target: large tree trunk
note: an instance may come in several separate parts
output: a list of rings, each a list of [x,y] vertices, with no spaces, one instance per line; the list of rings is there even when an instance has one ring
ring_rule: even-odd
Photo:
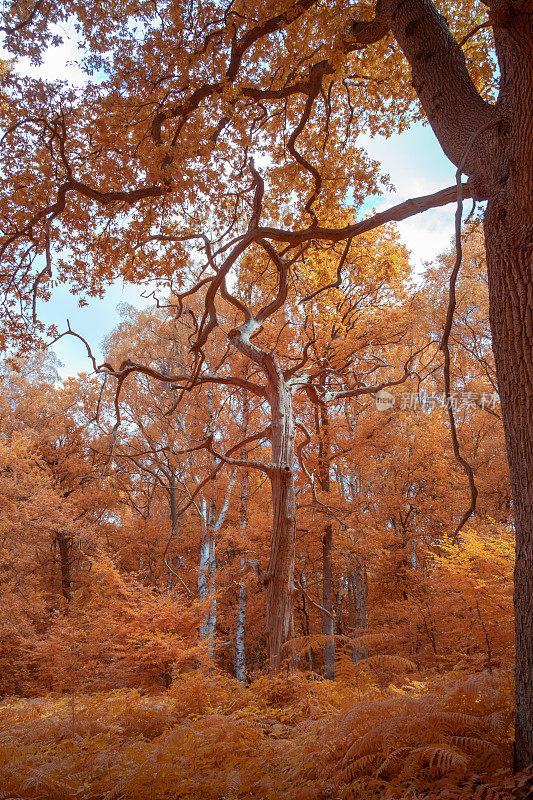
[[[494,31],[502,76],[498,110],[506,120],[505,136],[501,143],[496,186],[488,205],[484,220],[489,286],[491,327],[510,472],[516,531],[516,556],[514,593],[516,646],[515,669],[516,708],[515,727],[515,768],[522,769],[533,763],[533,112],[533,2],[522,3],[522,13],[510,13]]]
[[[292,394],[273,355],[269,371],[269,389],[268,394],[272,415],[272,469],[270,474],[272,491],[273,523],[270,556],[267,573],[266,596],[266,618],[270,665],[271,669],[279,669],[283,657],[290,654],[282,650],[285,643],[294,636],[294,570],[296,527],[296,507],[294,477],[295,454],[294,449],[295,430],[292,405]]]
[[[529,179],[521,188],[522,198],[509,207],[491,202],[485,218],[492,332],[510,472],[516,531],[516,556],[514,593],[516,645],[516,696],[515,765],[518,770],[533,764],[533,229],[533,182]]]
[[[463,53],[450,33],[445,21],[430,0],[383,0],[376,7],[384,16],[382,29],[390,28],[412,68],[412,83],[444,152],[469,177],[470,188],[479,199],[490,199],[484,219],[489,285],[491,327],[512,487],[516,533],[515,601],[516,673],[515,768],[522,769],[533,763],[533,306],[533,1],[488,0],[500,73],[500,89],[497,103],[493,108],[480,97],[468,73]]]

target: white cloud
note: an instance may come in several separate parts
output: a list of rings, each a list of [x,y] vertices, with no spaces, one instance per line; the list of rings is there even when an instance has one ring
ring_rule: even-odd
[[[412,197],[430,194],[455,183],[455,168],[443,153],[431,129],[419,124],[402,134],[386,139],[380,136],[360,136],[359,143],[367,149],[371,157],[380,162],[384,173],[389,175],[395,191],[379,199],[375,206],[377,210],[382,210]],[[451,205],[431,210],[398,223],[398,227],[402,240],[411,252],[413,265],[418,272],[425,261],[431,261],[449,247],[454,233],[454,220],[455,206]]]

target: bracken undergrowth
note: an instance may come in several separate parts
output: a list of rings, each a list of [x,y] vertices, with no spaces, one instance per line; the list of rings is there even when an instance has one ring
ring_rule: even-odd
[[[529,773],[511,776],[512,708],[512,680],[509,672],[466,674],[457,670],[438,676],[407,675],[392,677],[363,662],[352,666],[340,658],[337,680],[333,682],[289,672],[256,678],[246,687],[222,674],[200,669],[177,676],[168,691],[151,695],[130,689],[104,693],[57,695],[28,699],[6,698],[0,703],[0,799],[161,800],[294,800],[422,798],[495,800],[499,798],[526,797],[533,783]]]

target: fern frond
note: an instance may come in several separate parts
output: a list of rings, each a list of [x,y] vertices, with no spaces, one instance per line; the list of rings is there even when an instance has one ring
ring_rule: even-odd
[[[331,635],[323,634],[316,634],[294,637],[283,644],[283,650],[295,649],[300,657],[306,654],[313,648],[321,648],[327,643],[332,641],[339,647],[351,647],[359,648],[380,645],[390,640],[392,636],[389,632],[370,632],[364,628],[355,636],[348,636],[340,634]]]
[[[358,776],[362,774],[371,772],[375,764],[380,757],[381,753],[373,753],[361,757],[352,762],[339,774],[339,783],[350,783]]]
[[[454,749],[440,745],[438,746],[429,746],[417,748],[412,751],[407,760],[404,772],[405,775],[414,774],[426,768],[429,770],[429,774],[433,777],[440,777],[449,773],[465,774],[468,762],[468,758]]]
[[[375,776],[377,778],[389,780],[398,772],[402,765],[401,763],[413,749],[407,745],[394,750],[393,752],[389,754],[376,771]]]
[[[357,662],[357,665],[363,665],[373,669],[381,669],[395,673],[410,672],[417,669],[416,664],[407,658],[395,655],[385,655],[376,655],[365,658]]]
[[[483,730],[483,722],[480,717],[460,712],[436,711],[431,713],[432,722],[436,725],[441,727],[445,733],[452,735],[463,736],[475,736]]]
[[[383,736],[380,728],[371,728],[366,734],[356,739],[354,743],[350,746],[345,754],[341,763],[344,767],[350,762],[362,756],[372,754],[382,750],[383,746]]]
[[[468,754],[479,758],[483,758],[489,760],[498,755],[498,749],[495,744],[487,740],[474,737],[460,736],[449,736],[449,743],[462,750]]]

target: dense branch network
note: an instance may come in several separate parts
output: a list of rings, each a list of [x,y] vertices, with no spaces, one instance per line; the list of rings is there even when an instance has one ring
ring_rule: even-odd
[[[180,90],[184,97],[178,102],[167,102],[167,96],[147,120],[151,143],[162,151],[159,181],[145,185],[99,189],[78,176],[70,144],[75,138],[75,128],[63,108],[50,119],[43,117],[26,118],[12,125],[5,135],[9,138],[26,124],[46,138],[45,148],[65,178],[57,186],[54,200],[34,211],[24,224],[15,223],[0,245],[0,257],[9,260],[14,247],[25,241],[37,252],[44,247],[46,263],[32,283],[32,319],[36,319],[36,305],[42,282],[52,274],[51,224],[70,212],[69,198],[83,199],[116,213],[153,203],[173,204],[175,192],[175,169],[193,117],[218,96],[229,90],[227,111],[215,124],[209,139],[214,148],[243,103],[252,103],[264,110],[270,104],[286,104],[303,96],[303,109],[291,113],[292,127],[285,134],[285,153],[313,184],[302,209],[311,220],[309,227],[291,229],[264,223],[266,200],[265,180],[244,146],[241,175],[246,163],[253,180],[250,187],[237,193],[234,214],[225,235],[214,242],[192,223],[179,233],[150,231],[132,246],[134,254],[150,244],[196,243],[205,260],[198,280],[173,296],[177,319],[184,313],[184,301],[205,290],[202,318],[194,318],[194,331],[190,339],[193,364],[189,373],[170,375],[127,358],[117,370],[108,363],[98,366],[86,341],[69,328],[63,335],[76,335],[85,345],[96,372],[116,379],[114,437],[121,421],[120,396],[124,381],[135,372],[166,383],[177,393],[168,413],[174,413],[184,393],[210,382],[241,388],[266,401],[269,396],[268,386],[236,376],[210,374],[205,368],[204,348],[218,324],[216,303],[219,296],[240,314],[244,321],[228,333],[229,344],[259,367],[269,380],[279,380],[277,358],[253,342],[268,321],[287,301],[292,267],[303,259],[306,252],[324,243],[332,248],[335,243],[346,242],[337,267],[335,280],[304,296],[299,303],[308,303],[322,293],[342,286],[344,267],[356,237],[390,222],[396,222],[455,201],[460,207],[464,198],[486,199],[491,192],[478,167],[493,150],[491,144],[500,121],[493,108],[481,99],[469,75],[462,51],[432,5],[419,0],[408,4],[387,0],[377,1],[373,20],[350,22],[336,42],[336,58],[302,59],[300,75],[293,70],[278,84],[273,76],[269,87],[249,85],[247,59],[257,45],[302,19],[315,6],[317,0],[301,0],[280,13],[239,32],[229,6],[220,29],[206,34],[203,45],[194,57],[210,51],[224,31],[224,26],[234,26],[227,48],[227,62],[219,78],[189,90],[187,82]],[[415,87],[430,122],[446,153],[461,166],[457,184],[430,195],[410,199],[361,221],[338,228],[321,225],[315,207],[325,184],[322,172],[299,147],[299,139],[312,123],[318,99],[325,96],[323,153],[329,134],[332,111],[330,89],[324,95],[325,80],[335,80],[336,60],[381,41],[391,33],[410,62]],[[274,298],[255,313],[228,285],[232,272],[253,248],[260,248],[277,275],[277,290]],[[410,354],[401,376],[372,386],[361,384],[318,394],[316,380],[325,370],[303,376],[312,343],[308,340],[299,361],[281,375],[291,392],[302,389],[321,402],[333,402],[378,392],[387,387],[399,385],[408,378],[414,355]],[[453,413],[450,407],[454,452],[468,475],[475,507],[473,476],[459,453]],[[236,208],[252,191],[252,201],[246,231]],[[204,444],[222,462],[239,466],[237,459],[217,451],[211,439]],[[446,392],[450,393],[449,358],[446,354],[448,332],[443,338]],[[15,274],[8,285],[22,295],[27,269],[21,265],[22,277],[18,283]],[[413,49],[423,30],[424,52]],[[433,76],[440,87],[438,95],[429,91]],[[443,90],[441,73],[446,74],[449,92]],[[174,127],[170,141],[165,134],[172,122]],[[466,184],[460,182],[462,172],[470,177]],[[428,66],[425,51],[431,51],[432,59]],[[490,12],[501,16],[501,6]],[[29,17],[40,9],[37,2]],[[270,467],[255,465],[267,473]],[[424,61],[424,84],[420,76]],[[449,118],[453,113],[453,135]],[[201,158],[200,148],[193,155]]]

